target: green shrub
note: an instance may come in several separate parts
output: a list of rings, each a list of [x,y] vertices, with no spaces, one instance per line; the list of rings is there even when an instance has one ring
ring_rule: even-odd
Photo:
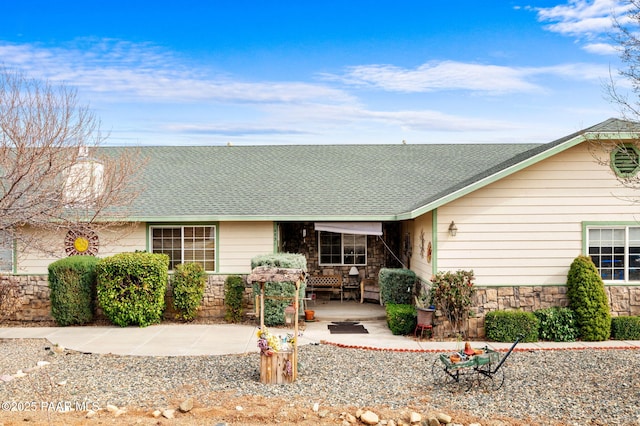
[[[64,326],[76,324],[86,324],[93,320],[95,312],[96,280],[96,266],[98,259],[92,256],[71,256],[51,263],[48,268],[48,276],[50,291],[51,313],[57,324]]]
[[[485,334],[488,339],[499,342],[514,342],[520,335],[525,336],[520,340],[523,342],[534,342],[538,341],[538,320],[534,314],[530,312],[518,311],[493,311],[486,314],[485,319]]]
[[[203,299],[206,283],[206,274],[203,266],[199,263],[188,263],[184,264],[178,264],[174,269],[174,273],[172,283],[172,291],[173,305],[177,312],[178,318],[188,321],[195,319]]]
[[[265,292],[264,309],[264,322],[266,326],[276,326],[285,324],[284,309],[292,303],[295,293],[295,283],[291,282],[266,282],[264,288]],[[253,287],[254,295],[260,296],[260,289],[259,284],[254,282]],[[301,284],[300,291],[300,298],[304,294],[305,286]]]
[[[291,304],[295,295],[295,282],[288,282],[267,282],[264,286],[265,295],[264,308],[264,322],[266,326],[276,326],[285,324],[284,309]],[[283,268],[301,269],[303,271],[307,271],[306,258],[303,254],[280,253],[255,256],[251,261],[251,265],[252,269],[261,266]],[[300,286],[299,294],[300,302],[298,311],[300,312],[302,306],[302,302],[306,289],[306,284],[304,281]],[[254,296],[260,296],[260,288],[259,283],[254,282],[252,286]]]
[[[431,304],[445,316],[451,324],[453,333],[466,335],[467,320],[470,315],[470,310],[475,289],[473,285],[474,275],[473,271],[467,271],[459,270],[454,273],[450,272],[439,272],[431,279],[432,285],[430,290]]]
[[[415,329],[417,321],[416,316],[416,310],[415,306],[408,304],[386,304],[386,317],[389,328],[394,335],[408,335],[413,333]]]
[[[272,254],[267,254],[255,256],[251,260],[251,268],[253,269],[259,266],[277,267],[282,268],[300,269],[305,272],[307,271],[307,261],[305,256],[301,254],[285,253],[276,253]]]
[[[539,322],[538,330],[539,338],[543,340],[561,342],[571,342],[576,340],[578,333],[573,311],[571,309],[562,307],[552,307],[535,311],[534,313]]]
[[[640,340],[640,316],[619,316],[612,318],[611,326],[612,336],[615,340]]]
[[[141,327],[160,322],[165,305],[164,297],[167,289],[169,257],[164,254],[142,253],[121,253],[100,260],[96,266],[98,302],[104,313],[111,322],[120,326],[137,325]]]
[[[580,255],[571,263],[567,279],[567,295],[569,302],[569,306],[574,312],[580,339],[587,341],[603,341],[609,339],[611,332],[611,319],[609,306],[603,282],[595,266],[589,257]]]
[[[382,268],[379,272],[379,278],[380,294],[382,301],[386,304],[411,304],[413,301],[413,295],[416,278],[415,272],[408,269],[392,268]]]
[[[225,313],[225,319],[227,322],[236,323],[242,321],[243,307],[243,299],[245,287],[244,279],[240,276],[236,275],[230,275],[225,279],[224,296],[224,301],[226,310]]]

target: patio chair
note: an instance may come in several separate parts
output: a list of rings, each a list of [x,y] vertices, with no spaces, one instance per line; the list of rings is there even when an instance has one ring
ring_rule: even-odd
[[[376,279],[372,278],[363,278],[360,284],[360,292],[361,296],[360,303],[363,303],[365,299],[378,301],[382,306],[382,300],[380,296],[380,289]]]

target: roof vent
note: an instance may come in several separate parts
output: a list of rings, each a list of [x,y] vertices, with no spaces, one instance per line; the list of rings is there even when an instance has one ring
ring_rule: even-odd
[[[615,173],[620,177],[627,178],[636,175],[640,169],[640,153],[635,146],[628,144],[620,144],[611,152],[611,166]]]

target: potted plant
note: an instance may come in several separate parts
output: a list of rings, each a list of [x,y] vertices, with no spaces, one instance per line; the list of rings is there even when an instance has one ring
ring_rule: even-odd
[[[429,289],[423,285],[421,289],[420,294],[414,297],[417,315],[417,324],[422,325],[432,325],[433,321],[433,314],[435,310],[435,306],[432,305],[430,301],[431,297]]]

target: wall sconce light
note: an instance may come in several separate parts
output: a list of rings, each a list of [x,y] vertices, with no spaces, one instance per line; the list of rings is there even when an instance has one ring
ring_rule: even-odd
[[[454,221],[452,221],[449,226],[448,229],[449,235],[453,237],[455,237],[457,233],[458,229]]]

